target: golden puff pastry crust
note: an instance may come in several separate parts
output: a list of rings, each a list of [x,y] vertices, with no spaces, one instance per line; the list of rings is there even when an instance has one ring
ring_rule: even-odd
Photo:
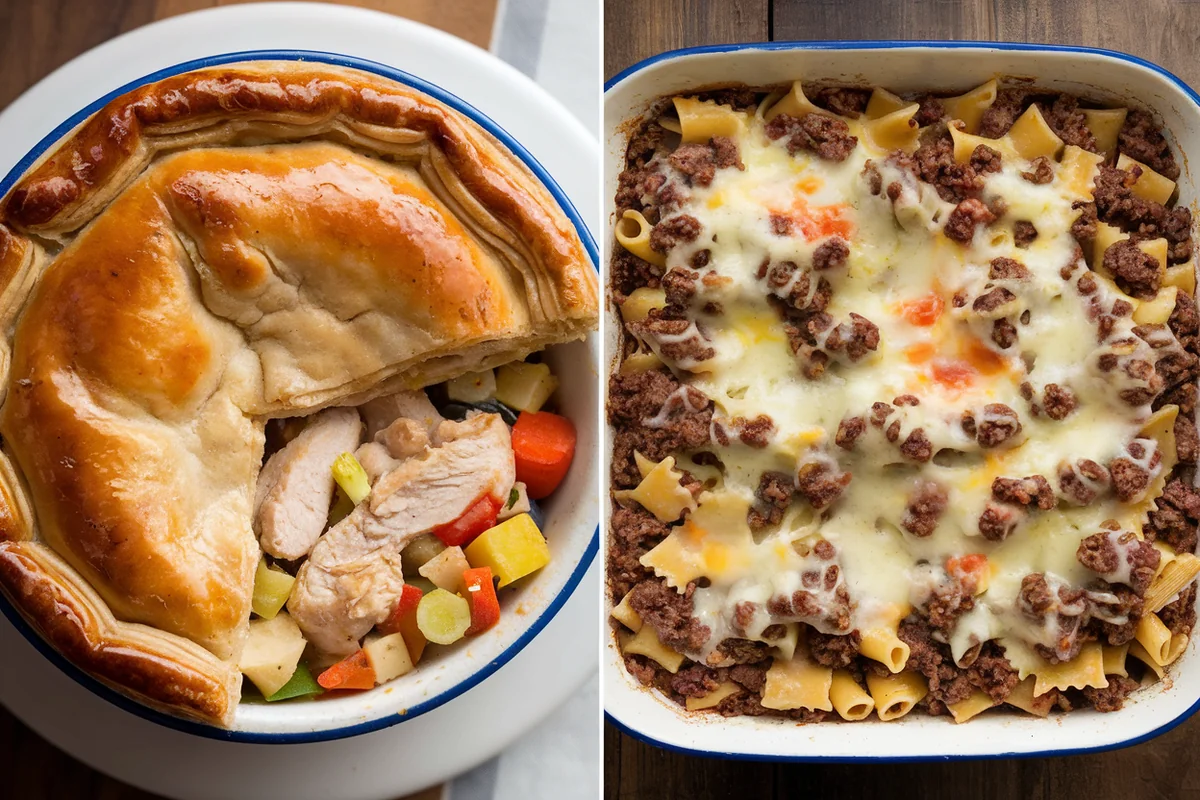
[[[261,462],[266,418],[306,414],[504,363],[554,343],[583,338],[599,319],[595,272],[569,220],[524,165],[473,122],[417,90],[356,70],[294,62],[247,62],[174,76],[119,97],[77,128],[25,175],[0,206],[0,383],[4,398],[0,414],[0,587],[44,637],[69,659],[104,682],[153,707],[222,726],[231,724],[241,682],[236,663],[246,634],[258,547],[250,524],[254,485]]]

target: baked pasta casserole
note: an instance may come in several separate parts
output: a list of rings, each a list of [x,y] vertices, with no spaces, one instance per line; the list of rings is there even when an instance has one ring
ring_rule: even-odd
[[[1157,681],[1186,648],[1194,625],[1200,495],[1194,491],[1197,319],[1190,210],[1173,204],[1180,167],[1163,132],[1149,113],[994,80],[958,96],[805,86],[724,89],[660,100],[632,135],[618,187],[610,295],[624,327],[607,403],[613,438],[608,579],[616,635],[629,673],[690,711],[782,716],[802,721],[896,719],[916,709],[962,721],[1001,705],[1039,716],[1086,707],[1116,711],[1140,685]]]

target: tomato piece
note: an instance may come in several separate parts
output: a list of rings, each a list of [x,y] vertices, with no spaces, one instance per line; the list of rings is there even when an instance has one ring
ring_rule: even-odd
[[[986,570],[988,562],[987,555],[980,553],[949,557],[946,562],[946,569],[947,573],[959,580],[969,576],[976,579]]]
[[[978,373],[970,365],[958,360],[938,360],[933,363],[931,370],[932,377],[939,383],[948,388],[963,389],[972,385]]]
[[[470,605],[471,623],[466,632],[468,636],[479,634],[493,626],[499,621],[500,609],[492,577],[492,570],[488,567],[467,569],[463,575],[463,584],[464,594]]]
[[[477,536],[495,525],[500,511],[503,507],[503,503],[490,495],[484,495],[455,520],[432,530],[433,534],[448,547],[464,546],[474,540]]]
[[[383,634],[401,633],[413,664],[418,663],[428,641],[420,630],[416,618],[416,611],[423,594],[420,588],[406,583],[402,589],[402,594],[394,610],[384,622],[375,627]]]
[[[400,622],[407,616],[413,615],[423,593],[419,588],[410,584],[405,584],[402,589],[402,594],[396,606],[386,620],[376,626],[379,631],[385,635],[400,632]]]

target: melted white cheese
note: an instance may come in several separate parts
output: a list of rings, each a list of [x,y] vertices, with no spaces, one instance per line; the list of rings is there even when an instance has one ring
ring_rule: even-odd
[[[727,470],[719,489],[749,502],[764,470],[790,472],[815,452],[829,454],[854,478],[834,505],[818,514],[799,501],[777,531],[738,540],[746,551],[707,572],[709,585],[694,592],[695,614],[713,630],[707,653],[726,637],[738,602],[759,603],[793,586],[805,563],[790,544],[819,534],[833,544],[853,606],[853,626],[864,629],[895,619],[895,608],[908,608],[914,587],[953,555],[987,554],[991,577],[972,611],[961,617],[949,641],[956,658],[981,641],[999,637],[1023,673],[1036,661],[1026,644],[1047,642],[1047,633],[1016,610],[1022,577],[1041,571],[1078,586],[1093,576],[1075,560],[1078,544],[1115,513],[1111,494],[1084,508],[1061,504],[1053,511],[1034,510],[1006,541],[994,544],[980,536],[977,523],[996,477],[1044,476],[1056,487],[1058,464],[1086,458],[1106,465],[1135,435],[1146,415],[1121,404],[1102,374],[1090,366],[1099,344],[1084,299],[1059,272],[1069,264],[1083,268],[1069,227],[1076,216],[1071,195],[1058,181],[1038,186],[1019,177],[1029,164],[1006,157],[1001,172],[986,176],[985,200],[1001,199],[1010,211],[1000,223],[978,227],[968,247],[949,240],[940,232],[952,207],[931,188],[876,157],[885,187],[895,180],[903,187],[897,203],[871,193],[862,171],[869,156],[861,144],[840,164],[801,152],[789,157],[781,142],[770,142],[755,119],[738,142],[745,169],[720,169],[710,187],[695,187],[678,213],[693,215],[703,226],[698,240],[672,249],[667,268],[684,268],[699,250],[711,251],[705,272],[721,278],[702,289],[697,308],[707,301],[720,302],[722,314],[695,314],[717,355],[693,373],[694,364],[673,363],[680,376],[715,401],[717,418],[769,416],[776,425],[771,445],[761,450],[735,443],[717,450]],[[805,379],[758,271],[764,262],[792,261],[809,272],[814,251],[834,230],[849,241],[847,266],[809,274],[829,279],[833,293],[827,312],[839,323],[855,312],[879,326],[880,347],[855,364],[832,363],[819,379]],[[901,440],[920,426],[937,449],[959,450],[962,456],[919,464],[903,459],[896,446],[870,425],[851,453],[833,445],[839,422],[903,394],[917,395],[920,406],[896,408]],[[992,258],[1014,258],[1031,273],[1028,282],[996,281],[1018,295],[1009,320],[1029,312],[1015,346],[1001,351],[990,339],[991,321],[952,301],[961,289],[972,299],[983,293]],[[960,428],[964,409],[981,418],[988,403],[1004,403],[1018,413],[1024,431],[1008,445],[986,452]],[[950,502],[933,535],[921,540],[900,528],[912,488],[928,479],[946,486]],[[1062,422],[1032,415],[1019,387],[1027,380],[1039,398],[1049,382],[1071,387],[1080,401],[1074,413]],[[931,326],[911,323],[905,305],[939,302],[945,308]],[[1034,220],[1039,236],[1027,249],[1016,248],[1011,231],[1013,220]],[[794,236],[772,233],[771,214],[791,215],[797,222]],[[762,613],[745,634],[756,639],[770,620]],[[1117,334],[1129,332],[1131,321],[1117,322]]]

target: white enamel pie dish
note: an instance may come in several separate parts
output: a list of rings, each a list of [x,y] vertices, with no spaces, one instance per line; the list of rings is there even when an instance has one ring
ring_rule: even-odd
[[[778,42],[761,44],[703,47],[665,53],[628,68],[605,85],[605,192],[608,232],[603,238],[604,264],[611,256],[617,177],[622,168],[631,120],[640,120],[650,104],[660,97],[733,84],[756,86],[787,83],[797,79],[848,85],[883,86],[894,92],[967,90],[997,76],[1032,78],[1038,87],[1082,95],[1102,101],[1146,107],[1160,117],[1177,152],[1183,154],[1179,203],[1197,210],[1197,177],[1190,169],[1187,154],[1200,153],[1200,95],[1163,68],[1124,54],[1083,48],[1001,43],[920,42]],[[767,718],[690,715],[641,685],[624,668],[614,637],[609,635],[602,660],[603,697],[607,718],[631,736],[673,751],[724,758],[775,761],[892,761],[1063,755],[1124,747],[1144,741],[1177,726],[1200,707],[1200,657],[1195,640],[1164,679],[1131,695],[1123,710],[1105,715],[1089,709],[1043,719],[1014,713],[983,715],[957,726],[948,718],[913,714],[892,722],[798,724]],[[606,320],[608,354],[615,353],[620,320],[611,308]]]
[[[496,753],[562,702],[595,668],[597,497],[598,342],[590,340],[553,349],[546,356],[562,380],[561,404],[580,432],[576,460],[566,482],[545,506],[553,563],[508,600],[508,622],[410,673],[415,680],[329,701],[241,706],[231,731],[179,721],[123,699],[69,665],[31,632],[7,602],[0,603],[0,646],[7,656],[0,670],[0,702],[55,744],[96,767],[149,790],[180,797],[388,797],[415,790],[467,769]],[[328,62],[376,72],[423,90],[471,117],[522,159],[555,196],[595,260],[595,249],[585,220],[598,217],[594,187],[599,152],[594,139],[558,104],[515,70],[453,37],[392,16],[331,6],[275,3],[201,12],[150,26],[106,44],[51,75],[0,115],[0,164],[8,175],[0,185],[2,194],[37,155],[104,101],[137,85],[204,65],[269,58]],[[481,110],[459,99],[464,96],[481,103]]]

